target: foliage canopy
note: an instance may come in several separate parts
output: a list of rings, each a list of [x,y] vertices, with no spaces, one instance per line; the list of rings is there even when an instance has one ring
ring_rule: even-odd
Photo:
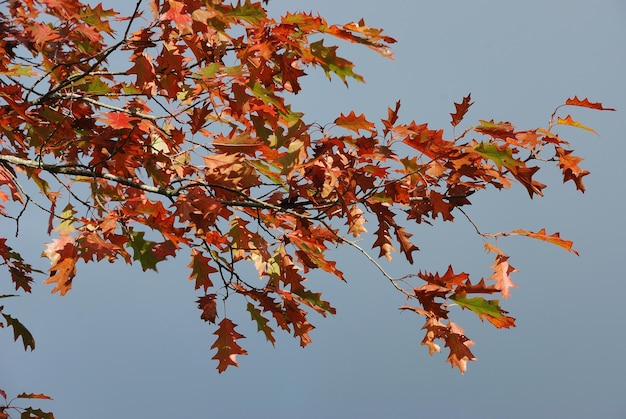
[[[463,373],[474,356],[462,328],[450,319],[450,304],[470,310],[499,329],[513,327],[514,322],[496,297],[508,298],[513,287],[511,259],[497,245],[498,237],[520,235],[552,243],[576,254],[571,242],[543,229],[535,232],[520,229],[483,236],[485,249],[493,255],[492,276],[476,280],[450,266],[445,273],[429,272],[426,267],[397,279],[386,272],[378,258],[390,260],[396,251],[412,265],[417,248],[408,230],[461,216],[472,222],[463,209],[484,190],[521,184],[531,197],[542,196],[545,185],[536,180],[540,167],[557,164],[565,181],[584,193],[584,170],[568,142],[554,131],[559,124],[595,131],[561,112],[564,107],[614,110],[587,99],[569,98],[552,113],[547,127],[521,130],[508,122],[480,120],[473,126],[463,123],[472,102],[470,94],[454,105],[451,135],[420,122],[400,122],[400,101],[388,108],[385,118],[376,122],[352,109],[325,126],[310,121],[288,103],[301,89],[300,79],[316,67],[345,83],[363,80],[350,61],[339,55],[333,39],[360,44],[390,59],[394,39],[361,21],[334,26],[317,14],[295,12],[273,19],[263,3],[189,0],[138,0],[131,16],[75,0],[14,0],[2,2],[0,22],[0,215],[14,223],[16,234],[30,205],[48,214],[48,234],[52,236],[43,253],[51,263],[45,282],[62,296],[71,290],[79,261],[138,263],[143,270],[156,270],[160,262],[180,255],[189,258],[189,276],[200,294],[196,302],[203,320],[215,324],[214,358],[220,372],[237,363],[237,356],[246,354],[234,323],[220,312],[217,302],[240,297],[259,331],[274,345],[276,328],[292,334],[304,346],[311,342],[310,313],[335,314],[335,308],[304,281],[310,271],[320,269],[344,281],[344,274],[326,252],[339,245],[351,247],[379,270],[381,276],[407,298],[402,308],[425,318],[423,343],[431,355],[441,350],[441,342],[449,351],[447,361]],[[15,251],[5,231],[0,239],[0,258],[17,292],[30,292],[34,273],[38,272]],[[18,320],[3,312],[4,322],[27,349],[35,349],[34,338]],[[373,233],[373,256],[355,240],[368,234],[368,227]],[[244,277],[241,266],[248,263],[256,268],[258,279]]]

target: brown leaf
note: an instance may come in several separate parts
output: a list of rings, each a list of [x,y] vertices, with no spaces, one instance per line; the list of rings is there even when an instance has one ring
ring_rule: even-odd
[[[472,104],[471,99],[471,94],[469,94],[465,97],[464,97],[461,103],[454,103],[455,107],[455,112],[450,114],[452,118],[451,122],[452,126],[456,126],[460,123]]]
[[[201,319],[210,323],[215,323],[217,317],[216,298],[216,294],[209,294],[199,298],[196,302],[198,303],[198,309],[202,310]]]

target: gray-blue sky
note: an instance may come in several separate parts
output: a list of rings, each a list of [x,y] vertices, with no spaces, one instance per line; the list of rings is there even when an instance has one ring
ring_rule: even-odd
[[[404,301],[368,262],[344,248],[336,253],[349,283],[345,285],[319,273],[310,277],[312,289],[322,288],[338,310],[336,317],[314,319],[313,343],[303,350],[288,335],[281,335],[276,348],[266,343],[244,312],[228,311],[247,338],[243,342],[251,355],[239,358],[240,367],[218,376],[211,358],[212,329],[198,318],[193,285],[187,281],[186,258],[162,265],[158,274],[141,272],[140,268],[105,264],[82,267],[73,290],[64,298],[49,294],[50,287],[37,285],[33,294],[4,304],[33,330],[39,347],[32,353],[23,353],[5,332],[0,338],[3,356],[0,383],[8,389],[50,393],[56,401],[47,405],[61,418],[275,417],[440,417],[513,418],[594,417],[617,418],[626,416],[626,368],[619,355],[626,343],[620,297],[626,292],[626,282],[620,264],[626,255],[624,242],[626,203],[621,162],[625,153],[622,112],[626,109],[626,3],[619,1],[538,1],[510,2],[453,0],[436,2],[387,1],[303,1],[269,0],[272,10],[300,9],[318,11],[335,24],[362,18],[397,38],[394,61],[384,60],[371,51],[350,46],[343,49],[368,82],[345,89],[338,81],[329,84],[322,75],[311,75],[295,101],[311,120],[330,122],[341,112],[365,112],[371,120],[386,116],[386,107],[402,99],[401,118],[448,129],[453,103],[471,91],[475,103],[465,120],[488,119],[509,120],[524,128],[546,125],[553,108],[575,94],[619,109],[616,114],[572,109],[574,117],[597,129],[602,137],[566,127],[560,131],[585,159],[587,193],[580,195],[571,184],[558,186],[559,175],[556,170],[538,179],[550,184],[545,197],[530,201],[522,188],[475,198],[470,213],[485,231],[547,228],[575,241],[580,258],[542,243],[516,238],[502,243],[520,272],[513,278],[520,287],[504,305],[518,320],[515,329],[498,331],[469,313],[459,313],[460,322],[474,341],[478,362],[471,363],[464,377],[444,363],[446,353],[429,358],[425,347],[420,347],[422,320],[397,309]],[[450,264],[475,276],[488,275],[491,261],[471,227],[460,218],[452,225],[412,229],[421,252],[414,268],[398,263],[398,269],[444,269]],[[45,220],[34,220],[22,229],[22,245],[36,258],[41,250]]]

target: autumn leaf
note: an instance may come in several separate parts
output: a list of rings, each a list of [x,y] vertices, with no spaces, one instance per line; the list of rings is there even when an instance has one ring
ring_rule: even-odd
[[[356,116],[355,112],[351,111],[347,116],[342,114],[333,122],[338,126],[342,127],[355,132],[358,134],[361,129],[366,131],[373,132],[375,127],[374,123],[367,121],[364,114]]]
[[[500,254],[496,256],[494,265],[491,266],[493,273],[489,279],[496,281],[496,286],[501,292],[503,298],[508,299],[510,296],[510,288],[517,288],[517,286],[511,279],[510,274],[518,271],[508,263],[509,257],[503,254]]]
[[[499,328],[507,328],[515,326],[515,319],[504,314],[508,313],[500,308],[498,300],[487,300],[482,297],[476,297],[468,298],[466,294],[455,294],[450,297],[451,300],[455,302],[464,309],[468,309],[476,314],[481,320],[486,319],[495,326]]]
[[[586,190],[582,180],[584,176],[588,175],[589,171],[581,169],[578,165],[583,159],[583,158],[573,155],[573,150],[566,150],[560,147],[554,147],[559,160],[558,164],[562,171],[564,180],[564,183],[570,180],[576,184],[576,188],[582,192]]]
[[[123,112],[110,112],[108,113],[103,113],[103,121],[109,126],[114,129],[119,129],[132,128],[135,118],[131,118],[127,113]]]
[[[348,219],[349,227],[348,233],[352,234],[352,236],[356,238],[362,234],[367,232],[367,230],[364,226],[366,222],[363,211],[356,205],[353,205],[350,210]]]
[[[16,175],[9,166],[8,166],[0,162],[0,185],[6,185],[9,189],[11,193],[11,198],[15,201],[23,203],[24,200],[18,186],[15,181],[16,179]],[[6,202],[6,198],[1,200]],[[0,194],[0,199],[2,196]]]
[[[209,276],[219,271],[211,265],[212,259],[205,256],[197,250],[193,248],[191,255],[192,260],[187,267],[191,269],[191,272],[189,276],[189,280],[195,280],[195,289],[203,288],[205,291],[214,285]]]
[[[474,147],[474,151],[486,159],[492,160],[497,166],[499,168],[505,167],[511,171],[516,171],[518,167],[524,166],[523,162],[512,157],[512,150],[506,145],[499,145],[495,143],[490,143],[482,142]]]
[[[42,393],[35,394],[33,393],[27,393],[23,392],[16,396],[16,398],[31,399],[36,399],[53,400],[51,397],[46,395]]]
[[[210,348],[218,350],[212,358],[218,361],[217,369],[220,374],[230,366],[238,366],[236,359],[237,355],[246,355],[247,351],[240,346],[237,342],[238,339],[244,338],[244,336],[235,331],[236,324],[232,323],[231,319],[225,318],[219,323],[217,330],[213,333],[218,337]]]
[[[160,20],[163,21],[169,21],[174,22],[177,26],[184,27],[190,26],[193,20],[188,14],[183,11],[184,5],[183,1],[172,0],[168,0],[167,3],[169,7],[167,11],[161,15]]]
[[[450,348],[450,353],[447,359],[450,363],[452,367],[457,367],[461,373],[465,373],[467,369],[467,361],[477,360],[469,348],[475,344],[464,335],[464,330],[456,324],[450,321],[448,326],[449,328],[449,333],[446,339],[446,347]]]
[[[575,95],[574,98],[568,98],[565,103],[567,105],[584,107],[598,110],[611,111],[615,111],[615,108],[608,108],[604,107],[601,103],[597,102],[590,102],[587,98],[579,99]]]
[[[197,303],[198,303],[198,307],[202,312],[201,319],[210,323],[215,323],[217,316],[216,298],[216,294],[209,294],[198,298]]]
[[[560,238],[560,233],[557,232],[551,235],[547,235],[545,228],[543,228],[537,232],[533,232],[526,230],[521,229],[513,230],[512,233],[522,235],[539,240],[551,243],[563,248],[569,252],[579,255],[577,251],[572,248],[574,242]]]
[[[568,115],[564,118],[558,117],[557,120],[557,124],[566,125],[572,126],[578,128],[591,132],[597,135],[599,135],[596,131],[589,127],[584,125],[579,122],[574,120],[570,115]]]
[[[515,136],[515,127],[509,122],[495,122],[492,120],[488,121],[484,120],[479,120],[480,125],[472,127],[475,131],[483,134],[488,135],[494,138],[500,138],[504,139],[511,138]]]
[[[455,127],[460,123],[472,104],[471,99],[471,94],[469,94],[465,97],[464,97],[461,103],[454,103],[455,107],[455,112],[450,114],[452,118],[451,125]]]

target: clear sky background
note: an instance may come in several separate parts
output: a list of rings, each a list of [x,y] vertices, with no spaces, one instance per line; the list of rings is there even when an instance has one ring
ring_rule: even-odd
[[[146,418],[377,418],[416,417],[462,418],[626,418],[626,365],[622,357],[626,342],[623,302],[626,280],[621,264],[626,257],[626,188],[624,184],[624,112],[626,108],[626,4],[623,0],[421,1],[320,0],[316,1],[269,0],[274,14],[289,9],[318,11],[334,24],[362,19],[396,37],[395,61],[385,60],[369,50],[348,46],[343,50],[367,81],[366,85],[328,83],[322,75],[310,75],[294,102],[313,122],[330,123],[341,112],[365,112],[371,121],[386,116],[387,107],[402,99],[401,119],[448,129],[453,105],[470,91],[476,103],[466,117],[466,124],[480,119],[509,120],[521,128],[545,127],[554,108],[576,94],[618,109],[615,113],[571,108],[572,117],[596,129],[602,137],[568,127],[558,130],[585,159],[587,193],[576,192],[572,183],[561,185],[558,170],[547,170],[537,179],[550,185],[543,198],[531,200],[523,189],[474,196],[470,214],[483,230],[492,232],[522,228],[535,231],[543,227],[574,241],[580,258],[553,246],[519,237],[501,243],[519,273],[512,278],[520,286],[503,305],[517,320],[518,328],[497,330],[470,313],[452,313],[475,343],[473,350],[478,359],[464,376],[444,362],[447,351],[429,358],[426,347],[421,346],[423,319],[397,309],[404,301],[365,259],[346,248],[334,253],[349,282],[345,285],[321,273],[310,275],[310,288],[324,291],[339,313],[331,318],[314,317],[313,343],[303,350],[291,336],[280,334],[276,348],[265,342],[246,312],[230,309],[228,314],[247,337],[243,342],[250,355],[238,358],[240,366],[218,376],[212,356],[213,328],[199,319],[192,282],[186,281],[188,257],[160,265],[159,273],[143,273],[139,267],[106,264],[82,266],[71,293],[64,297],[49,294],[51,287],[37,284],[32,295],[4,302],[6,311],[24,321],[37,339],[37,350],[26,354],[7,331],[0,334],[0,387],[12,392],[46,392],[56,400],[39,405],[63,419]],[[489,276],[492,257],[484,253],[481,240],[460,216],[454,224],[410,229],[421,251],[413,267],[402,264],[400,256],[388,267],[394,274],[422,269],[444,271],[449,264],[476,277]],[[33,260],[43,249],[45,221],[34,216],[21,230],[21,250]],[[104,1],[106,7],[129,7],[117,1]]]

